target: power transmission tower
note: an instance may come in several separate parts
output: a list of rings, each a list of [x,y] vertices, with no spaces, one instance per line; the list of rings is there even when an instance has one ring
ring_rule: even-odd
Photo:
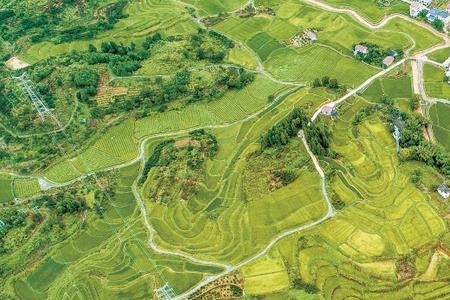
[[[45,104],[34,90],[32,81],[28,77],[26,73],[21,74],[23,75],[16,77],[12,78],[18,81],[19,85],[22,89],[28,96],[30,100],[33,104],[35,108],[38,113],[41,120],[43,122],[45,121],[45,117],[48,116],[60,127],[62,126],[56,117],[55,117]]]

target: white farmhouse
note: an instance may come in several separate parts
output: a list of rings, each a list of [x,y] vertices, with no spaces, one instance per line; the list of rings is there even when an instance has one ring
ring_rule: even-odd
[[[445,199],[449,198],[450,196],[450,188],[444,184],[443,184],[439,186],[437,190],[440,195]]]
[[[410,3],[410,16],[414,18],[418,16],[420,12],[421,12],[424,10],[428,11],[427,7],[423,4],[417,1]]]

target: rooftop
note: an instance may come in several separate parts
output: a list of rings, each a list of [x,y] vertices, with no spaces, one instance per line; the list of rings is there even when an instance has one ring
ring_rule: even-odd
[[[312,40],[317,40],[317,35],[316,33],[312,31],[308,31],[306,34],[308,37],[309,38]]]
[[[322,112],[323,114],[327,115],[331,115],[334,111],[334,106],[330,105],[325,105],[324,107],[323,105]]]
[[[383,63],[384,65],[389,66],[393,63],[395,59],[394,56],[388,56],[384,58]]]
[[[450,189],[447,185],[443,184],[439,186],[437,190],[440,192],[445,193],[450,193]]]
[[[432,8],[429,12],[429,16],[431,16],[445,18],[449,17],[450,15],[448,12],[440,10],[436,8]]]
[[[366,46],[362,45],[358,44],[360,45],[356,45],[355,48],[355,52],[367,53],[368,52],[368,48]]]

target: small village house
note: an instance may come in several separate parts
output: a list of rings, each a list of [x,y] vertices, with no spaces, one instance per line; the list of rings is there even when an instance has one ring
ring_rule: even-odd
[[[316,33],[312,31],[308,31],[306,34],[311,41],[316,41],[318,40],[317,35]]]
[[[444,184],[440,185],[437,189],[438,193],[445,199],[448,199],[450,196],[450,189],[447,185]]]
[[[356,45],[354,49],[354,55],[360,54],[365,55],[367,55],[369,52],[368,47],[363,45],[359,45],[361,44],[357,45]]]
[[[388,67],[393,63],[395,59],[394,56],[389,56],[385,57],[382,63],[387,67]]]
[[[435,19],[440,19],[445,25],[446,27],[450,22],[450,15],[447,11],[443,11],[436,8],[432,8],[429,12],[427,16],[427,18],[428,22],[432,23]]]
[[[328,116],[334,116],[336,115],[336,111],[334,106],[332,105],[327,105],[323,106],[321,111],[323,115]]]

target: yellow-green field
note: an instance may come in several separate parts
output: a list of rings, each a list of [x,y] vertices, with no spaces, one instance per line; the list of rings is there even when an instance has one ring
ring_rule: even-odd
[[[298,278],[317,287],[323,299],[342,299],[371,297],[375,299],[396,299],[401,296],[414,298],[418,295],[432,299],[439,299],[450,292],[445,278],[448,274],[448,270],[441,273],[436,272],[426,281],[399,278],[398,266],[402,259],[410,254],[412,249],[419,249],[412,263],[414,270],[413,278],[420,278],[429,268],[442,270],[446,268],[448,259],[442,259],[432,263],[431,256],[433,249],[428,246],[439,244],[439,238],[449,230],[444,218],[446,212],[436,192],[419,189],[409,180],[408,175],[415,169],[422,169],[427,179],[426,185],[438,184],[440,179],[435,170],[418,163],[400,163],[396,157],[394,141],[386,127],[377,116],[373,116],[359,125],[359,135],[356,139],[352,130],[351,117],[358,109],[364,106],[364,102],[352,100],[348,105],[344,104],[341,110],[342,114],[334,124],[334,135],[332,148],[342,156],[339,162],[345,174],[345,183],[336,175],[331,181],[331,191],[346,202],[346,208],[338,213],[336,217],[313,229],[280,242],[269,254],[242,269],[242,273],[249,277],[265,264],[274,269],[274,278],[266,284],[263,277],[271,274],[266,267],[267,275],[261,276],[260,284],[262,291],[265,285],[271,283],[273,290],[283,289],[281,278],[289,275],[291,280]],[[284,286],[284,295],[288,294],[288,288]]]

